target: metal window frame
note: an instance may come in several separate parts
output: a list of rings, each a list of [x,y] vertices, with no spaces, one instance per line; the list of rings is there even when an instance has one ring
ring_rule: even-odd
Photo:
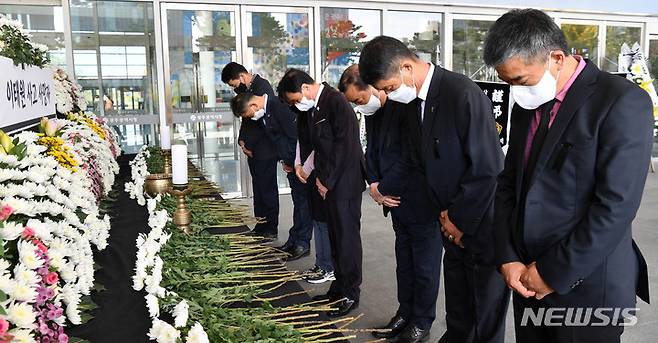
[[[358,1],[340,0],[298,0],[292,6],[289,0],[120,0],[124,2],[143,2],[153,4],[153,21],[155,38],[157,87],[158,111],[152,115],[138,115],[137,121],[129,124],[139,125],[165,122],[169,124],[173,123],[171,103],[167,100],[171,93],[168,75],[169,57],[165,52],[169,49],[165,45],[166,23],[163,19],[167,9],[200,9],[233,11],[235,16],[236,62],[244,64],[246,41],[242,39],[246,33],[244,25],[249,11],[266,11],[270,8],[279,12],[309,13],[309,35],[310,73],[317,80],[321,80],[321,8],[344,8],[380,11],[380,34],[386,34],[392,11],[422,12],[442,14],[441,34],[442,62],[445,68],[453,69],[453,36],[454,20],[483,20],[492,21],[516,5],[489,5],[482,0],[482,4],[459,4],[453,1],[412,0],[403,2],[399,0],[362,0]],[[608,13],[581,10],[577,11],[542,9],[559,23],[599,25],[597,56],[598,65],[605,53],[606,26],[626,26],[642,28],[642,44],[646,54],[649,54],[649,41],[658,40],[658,16],[640,13]],[[0,4],[15,5],[59,6],[63,7],[64,33],[68,74],[75,77],[75,63],[73,51],[71,23],[71,0],[0,0]],[[242,196],[253,195],[246,159],[240,158]]]

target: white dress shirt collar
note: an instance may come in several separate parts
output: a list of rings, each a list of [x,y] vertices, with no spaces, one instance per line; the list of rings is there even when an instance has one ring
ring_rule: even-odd
[[[422,101],[426,101],[427,99],[429,89],[433,76],[435,68],[434,64],[433,63],[429,63],[430,66],[428,72],[422,85],[419,91],[418,96]]]

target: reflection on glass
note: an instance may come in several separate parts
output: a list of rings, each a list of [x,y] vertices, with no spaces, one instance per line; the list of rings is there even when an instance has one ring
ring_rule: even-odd
[[[71,0],[71,23],[76,77],[82,86],[89,106],[88,110],[104,115],[157,114],[157,104],[155,72],[155,45],[153,21],[153,4],[143,2]],[[136,129],[130,132],[141,132]]]
[[[606,42],[605,55],[602,64],[602,69],[611,72],[618,72],[618,56],[621,50],[621,46],[625,43],[631,46],[635,43],[641,43],[642,28],[638,27],[612,26],[606,26]]]
[[[143,145],[153,145],[155,141],[154,129],[154,125],[147,124],[145,125],[116,125],[112,126],[116,133],[119,141],[121,142],[122,149],[125,154],[130,154],[137,153]]]
[[[62,6],[42,6],[20,5],[0,5],[0,13],[11,19],[16,20],[22,23],[24,28],[33,35],[32,42],[39,43],[48,46],[50,55],[51,64],[66,69],[66,54],[63,29],[64,22]]]
[[[654,79],[654,88],[658,90],[658,39],[650,39],[649,42],[649,52],[648,59],[649,67],[651,75]],[[656,126],[654,132],[655,142],[654,140],[653,155],[654,157],[658,157],[658,134],[656,134],[658,127],[658,120],[655,121]]]
[[[567,24],[562,24],[561,28],[565,35],[567,42],[571,54],[580,55],[587,59],[589,59],[596,63],[598,56],[598,43],[599,27],[595,25]]]
[[[196,159],[196,163],[210,175],[212,179],[223,187],[223,192],[241,192],[240,184],[240,158],[235,142],[236,121],[229,108],[229,101],[234,95],[233,90],[221,81],[221,72],[225,65],[236,59],[235,13],[228,11],[186,10],[167,10],[167,37],[171,94],[170,102],[175,115],[184,115],[188,122],[176,124],[174,138],[187,140],[188,146],[188,153]],[[203,116],[211,116],[213,120],[204,120]]]
[[[463,20],[457,19],[453,21],[453,71],[464,74],[474,80],[491,81],[497,81],[497,74],[494,69],[486,66],[483,61],[483,48],[484,40],[488,31],[493,24],[493,21],[473,20]]]
[[[236,58],[236,44],[234,24],[235,20],[233,12],[224,12],[181,10],[168,10],[167,14],[170,81],[172,92],[172,97],[171,101],[174,112],[184,113],[189,112],[215,111],[221,108],[226,108],[229,101],[234,94],[231,88],[221,81],[221,72],[224,66]]]
[[[322,79],[333,86],[337,86],[342,72],[349,66],[358,62],[358,55],[365,42],[381,34],[381,10],[366,10],[335,8],[320,8],[321,23],[320,28],[321,44]]]
[[[259,75],[270,82],[275,90],[278,82],[288,68],[296,68],[310,73],[309,38],[308,13],[260,12],[249,12],[246,21],[243,26],[247,33],[247,49],[245,54],[245,66],[253,66],[252,72]]]
[[[402,41],[422,59],[427,62],[431,62],[437,65],[441,65],[441,39],[440,35],[442,22],[442,14],[437,13],[407,12],[389,11],[389,24],[386,28],[386,34],[396,38]],[[404,25],[394,25],[397,23],[404,23]]]

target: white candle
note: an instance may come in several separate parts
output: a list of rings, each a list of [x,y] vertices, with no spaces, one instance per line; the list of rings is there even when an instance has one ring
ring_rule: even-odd
[[[166,125],[166,123],[160,123],[160,138],[161,142],[160,142],[162,150],[167,150],[171,149],[171,145],[170,132],[169,126]]]
[[[187,145],[176,144],[171,146],[172,164],[172,181],[174,185],[186,185],[188,182],[188,175],[187,152]]]

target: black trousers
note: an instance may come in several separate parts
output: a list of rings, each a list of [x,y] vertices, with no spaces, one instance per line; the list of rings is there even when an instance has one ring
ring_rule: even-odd
[[[522,325],[523,314],[525,310],[529,310],[536,314],[541,313],[545,313],[550,307],[543,302],[534,298],[524,298],[514,292],[513,301],[516,341],[520,343],[524,342],[543,343],[619,343],[624,329],[624,326],[579,326],[581,327],[563,325],[553,326],[544,326],[544,317],[541,317],[542,325],[537,325],[531,320],[526,320],[526,324]],[[559,323],[560,319],[558,318],[549,321],[555,323]],[[557,314],[565,315],[565,312],[557,312]],[[543,308],[543,312],[539,310]]]
[[[301,182],[296,176],[294,172],[291,172],[287,174],[288,181],[291,189],[291,194],[293,202],[293,226],[289,231],[289,237],[287,243],[297,246],[301,246],[305,249],[309,249],[313,231],[313,221],[309,204],[310,203],[308,195],[309,191],[309,187]]]
[[[353,199],[343,200],[327,199],[329,236],[331,244],[332,259],[334,266],[334,273],[336,280],[332,282],[328,294],[336,296],[346,297],[356,301],[360,300],[360,286],[362,282],[362,249],[360,231],[361,208],[362,198],[363,197],[359,196]]]
[[[406,224],[400,221],[397,216],[392,215],[394,229],[396,237],[395,243],[397,288],[399,307],[397,314],[422,329],[429,329],[436,317],[436,304],[440,283],[440,272],[442,249],[441,233],[438,221],[421,224]]]
[[[446,315],[447,329],[441,342],[458,343],[504,343],[505,320],[510,296],[510,291],[494,265],[488,265],[479,263],[476,256],[470,253],[468,249],[462,249],[443,237],[445,251],[443,263],[446,304]],[[529,340],[524,342],[535,342]]]
[[[253,199],[254,215],[259,218],[264,218],[265,222],[257,224],[253,230],[258,233],[277,234],[278,232],[279,200],[277,177],[277,169],[278,163],[277,159],[258,160],[253,158],[249,158],[248,163],[252,180],[253,191],[254,193]]]

